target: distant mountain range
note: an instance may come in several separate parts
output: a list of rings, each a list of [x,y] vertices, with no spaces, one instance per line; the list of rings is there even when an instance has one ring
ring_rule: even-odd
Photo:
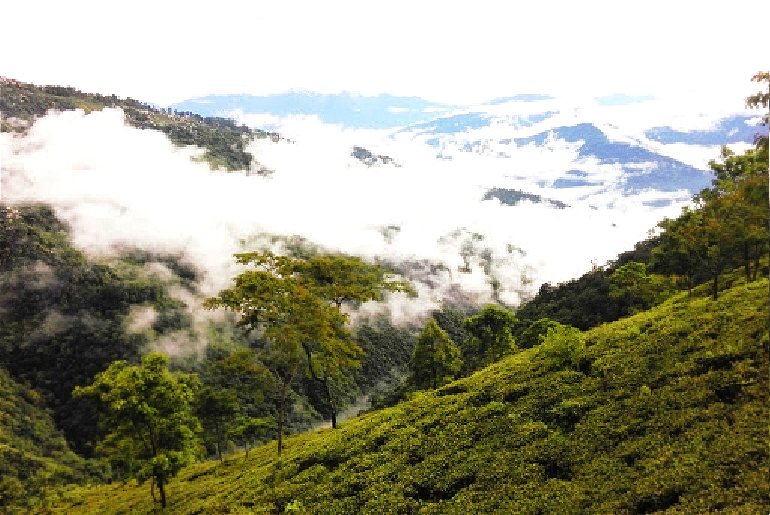
[[[589,194],[613,187],[631,195],[646,191],[695,193],[710,183],[710,173],[706,166],[683,162],[679,152],[682,146],[703,147],[752,142],[761,129],[753,115],[739,114],[721,119],[707,129],[686,130],[662,124],[634,133],[622,129],[624,120],[613,121],[612,125],[593,117],[593,112],[618,106],[654,101],[653,97],[618,94],[594,98],[594,111],[564,104],[547,94],[523,94],[498,98],[482,104],[467,106],[443,104],[416,97],[402,97],[385,94],[368,97],[349,93],[323,94],[304,92],[291,92],[264,96],[244,95],[212,95],[191,99],[171,106],[174,110],[195,112],[205,116],[227,116],[268,115],[273,120],[259,129],[281,131],[282,123],[291,116],[313,116],[322,122],[352,129],[378,129],[388,133],[390,138],[403,138],[434,147],[438,158],[448,159],[469,153],[510,159],[520,168],[516,153],[521,147],[534,146],[550,152],[560,146],[578,147],[576,156],[571,157],[546,177],[536,178],[540,187],[551,189],[581,188]],[[357,158],[367,161],[361,150]],[[705,149],[716,157],[718,151]],[[533,178],[525,171],[518,175]]]

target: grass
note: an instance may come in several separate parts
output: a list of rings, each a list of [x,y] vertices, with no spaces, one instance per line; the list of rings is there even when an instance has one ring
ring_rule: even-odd
[[[585,346],[578,364],[552,362],[542,346],[529,349],[436,391],[419,393],[404,404],[351,419],[336,430],[327,429],[286,439],[283,457],[275,459],[275,442],[224,462],[206,462],[187,468],[168,486],[169,514],[362,514],[426,514],[515,513],[604,514],[767,513],[770,509],[768,497],[768,281],[764,279],[747,285],[738,280],[714,302],[706,296],[680,294],[651,310],[584,333]],[[130,483],[95,487],[71,487],[51,494],[33,513],[136,514],[161,513],[147,486]]]

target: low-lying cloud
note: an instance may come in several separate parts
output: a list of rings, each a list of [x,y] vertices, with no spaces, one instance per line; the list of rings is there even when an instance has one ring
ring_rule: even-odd
[[[676,215],[679,207],[675,204],[661,210],[644,206],[644,195],[631,197],[606,189],[581,198],[569,190],[551,191],[538,186],[538,180],[574,157],[574,148],[555,143],[550,149],[522,147],[509,160],[469,153],[444,162],[435,158],[435,150],[421,143],[389,138],[376,131],[346,131],[318,125],[297,132],[292,141],[255,140],[251,148],[260,163],[276,172],[269,177],[211,171],[206,164],[191,160],[201,149],[175,147],[162,133],[125,126],[122,111],[109,109],[87,115],[78,111],[52,113],[38,120],[25,136],[0,135],[2,201],[52,203],[60,217],[71,224],[75,244],[93,254],[107,255],[127,246],[181,255],[202,270],[201,293],[208,296],[229,285],[237,270],[231,254],[244,250],[242,241],[259,234],[298,235],[329,250],[340,251],[388,263],[417,280],[421,296],[415,300],[394,296],[390,313],[403,320],[425,313],[443,300],[461,297],[481,304],[496,299],[513,306],[537,290],[540,284],[570,279],[632,247],[663,215]],[[526,201],[512,208],[493,200],[480,202],[486,190],[492,187],[515,188],[566,201],[571,207],[562,210]],[[364,145],[375,153],[393,157],[400,164],[369,167],[349,155],[352,144]]]

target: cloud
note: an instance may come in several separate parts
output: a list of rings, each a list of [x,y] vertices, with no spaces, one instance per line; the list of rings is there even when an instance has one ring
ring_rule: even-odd
[[[277,172],[268,178],[238,173],[216,173],[189,158],[200,153],[200,149],[174,147],[161,133],[124,126],[121,110],[106,110],[86,115],[77,111],[50,114],[36,122],[26,136],[0,135],[2,198],[9,202],[41,201],[53,204],[60,216],[72,225],[75,244],[94,254],[106,255],[125,245],[181,255],[205,272],[199,288],[207,296],[228,285],[239,269],[233,264],[232,253],[243,250],[242,240],[258,234],[299,235],[326,248],[392,264],[416,280],[422,296],[415,301],[394,295],[389,308],[395,318],[406,320],[424,313],[442,300],[459,298],[484,304],[496,297],[514,306],[534,292],[542,281],[558,282],[583,274],[594,262],[602,263],[634,245],[665,214],[676,214],[677,204],[658,210],[643,206],[644,197],[625,197],[616,191],[603,191],[588,199],[562,198],[573,206],[565,211],[526,201],[515,207],[480,201],[487,187],[514,187],[551,196],[536,181],[574,155],[574,149],[555,143],[546,150],[523,147],[510,160],[465,153],[450,161],[435,160],[435,149],[407,140],[387,138],[382,132],[334,129],[307,119],[295,120],[301,127],[287,130],[298,139],[291,141],[256,140],[250,149],[261,163]],[[349,155],[354,142],[395,159],[403,166],[368,167]],[[201,319],[196,299],[185,298],[196,319]],[[501,287],[495,292],[492,277]],[[522,178],[510,177],[520,171]]]

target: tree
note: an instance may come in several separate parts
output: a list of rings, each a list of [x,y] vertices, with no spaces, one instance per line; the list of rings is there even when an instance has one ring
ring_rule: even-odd
[[[305,337],[300,343],[308,373],[313,379],[321,384],[326,398],[333,429],[337,427],[337,405],[334,389],[339,382],[345,380],[349,371],[359,366],[363,352],[345,328],[347,316],[341,312],[344,303],[380,300],[386,291],[400,291],[412,293],[409,283],[396,280],[392,275],[378,265],[369,264],[357,257],[341,255],[312,255],[303,259],[289,256],[278,256],[270,252],[254,252],[235,255],[239,263],[256,265],[262,271],[292,283],[295,292],[301,291],[327,305],[326,311],[318,305],[312,308],[325,313],[333,333],[323,338]]]
[[[234,288],[220,291],[218,296],[206,300],[204,306],[208,308],[225,307],[241,314],[238,324],[250,330],[260,332],[267,344],[260,354],[260,358],[276,379],[279,391],[278,428],[278,456],[281,454],[287,399],[291,385],[306,363],[306,345],[315,342],[331,353],[346,347],[347,343],[339,340],[340,328],[344,325],[345,317],[335,306],[331,306],[314,291],[308,283],[295,276],[292,258],[265,253],[236,255],[239,262],[256,264],[259,268],[255,270],[247,270],[236,277]],[[353,341],[350,349],[358,349]]]
[[[196,412],[204,428],[207,442],[213,442],[216,448],[218,459],[222,461],[222,447],[225,442],[225,437],[228,432],[234,417],[240,410],[237,394],[234,390],[207,385],[200,389],[196,398]]]
[[[672,279],[658,275],[648,274],[647,264],[634,261],[630,261],[615,270],[610,277],[610,298],[615,301],[623,303],[625,309],[631,314],[637,311],[645,310],[660,302],[675,290]]]
[[[564,326],[560,323],[545,317],[537,320],[529,325],[521,334],[517,339],[517,345],[522,348],[531,348],[540,344],[550,328],[554,328]]]
[[[141,481],[151,479],[153,487],[158,486],[162,508],[166,506],[166,485],[182,468],[192,462],[200,453],[198,436],[201,430],[200,423],[193,413],[193,401],[198,385],[197,376],[168,372],[168,357],[159,353],[151,353],[143,358],[140,367],[130,366],[124,361],[117,361],[111,364],[107,370],[97,375],[91,386],[75,388],[74,396],[95,399],[103,407],[101,423],[107,434],[100,447],[109,453],[114,461],[122,463],[130,474]]]
[[[473,370],[490,364],[499,360],[515,348],[515,340],[513,334],[513,329],[516,323],[516,317],[512,312],[491,304],[484,307],[481,313],[470,317],[464,320],[463,326],[471,337],[464,352],[466,363],[471,365]]]
[[[353,302],[358,303],[382,299],[385,291],[400,291],[413,294],[413,290],[407,282],[395,280],[393,276],[379,266],[369,264],[357,257],[342,255],[319,255],[295,262],[295,275],[307,282],[320,297],[334,305],[338,311],[342,309],[343,304]],[[326,396],[333,429],[337,427],[337,405],[332,388],[338,382],[345,379],[347,371],[358,367],[363,352],[342,325],[338,329],[338,338],[325,341],[310,341],[303,344],[307,359],[308,370],[312,378],[321,383]]]
[[[263,438],[270,431],[274,428],[274,423],[272,419],[268,417],[238,417],[233,428],[228,432],[229,436],[235,440],[242,442],[245,452],[245,457],[248,458],[248,453],[251,445],[255,440]]]
[[[746,105],[751,108],[760,107],[767,109],[770,102],[770,72],[765,71],[756,73],[751,80],[758,83],[768,83],[767,89],[750,96],[746,98]],[[758,150],[764,149],[766,153],[768,149],[768,133],[758,135],[754,140]],[[763,116],[763,125],[768,125],[770,122],[770,112],[766,111]]]
[[[556,370],[565,368],[578,369],[581,361],[585,354],[585,343],[583,334],[579,329],[569,326],[559,325],[561,326],[549,328],[545,336],[539,349],[549,367]]]
[[[426,324],[424,329],[418,338],[409,367],[412,375],[411,380],[419,389],[430,388],[436,388],[459,372],[462,364],[461,354],[459,349],[444,330],[440,328],[435,320],[431,317]]]

